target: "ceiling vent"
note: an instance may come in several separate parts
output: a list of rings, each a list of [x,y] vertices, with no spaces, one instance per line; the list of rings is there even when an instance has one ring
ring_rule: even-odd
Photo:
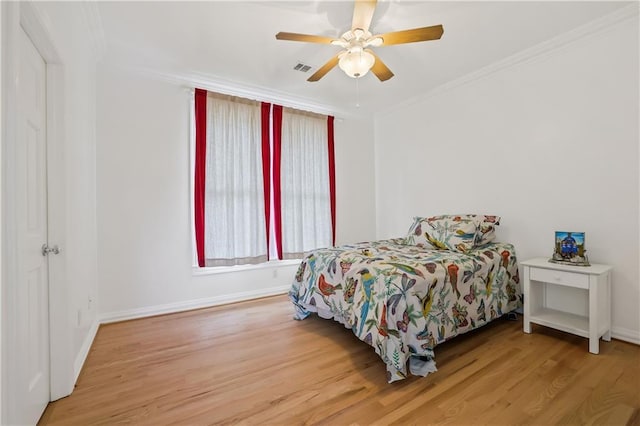
[[[311,66],[302,63],[298,63],[292,68],[295,70],[302,72],[308,72],[311,68]]]

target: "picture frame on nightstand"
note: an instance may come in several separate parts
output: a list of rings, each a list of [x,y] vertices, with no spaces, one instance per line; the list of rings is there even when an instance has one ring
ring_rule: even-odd
[[[585,244],[585,232],[555,231],[554,252],[549,262],[561,264],[565,264],[575,266],[590,266],[586,253]]]

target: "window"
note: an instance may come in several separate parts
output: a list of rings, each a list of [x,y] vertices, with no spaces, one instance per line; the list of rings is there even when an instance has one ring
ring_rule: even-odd
[[[304,252],[320,247],[332,245],[335,239],[335,189],[333,143],[333,118],[321,115],[196,89],[195,103],[194,218],[198,266],[222,266],[259,263],[269,260],[270,249],[281,259],[301,258]],[[273,205],[270,199],[273,187]]]

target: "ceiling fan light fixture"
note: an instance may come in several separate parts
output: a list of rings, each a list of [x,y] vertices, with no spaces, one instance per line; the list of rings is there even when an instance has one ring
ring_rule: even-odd
[[[352,30],[349,30],[342,34],[341,39],[348,43],[349,42],[354,39],[355,39],[355,36]]]
[[[367,74],[374,64],[375,62],[375,57],[370,53],[364,50],[360,47],[354,47],[342,53],[339,57],[338,66],[350,77],[355,78],[359,78]]]
[[[388,80],[395,75],[385,64],[370,48],[420,42],[440,39],[444,33],[443,25],[436,25],[390,32],[374,35],[369,31],[378,0],[354,0],[354,5],[351,28],[336,39],[330,37],[297,33],[282,32],[276,33],[276,39],[323,44],[328,44],[342,47],[341,51],[333,56],[310,77],[306,80],[314,83],[323,77],[337,65],[349,76],[356,79],[365,75],[370,71],[382,82]]]
[[[379,36],[378,36],[367,39],[363,46],[367,47],[377,47],[381,46],[384,42],[383,38]]]
[[[349,43],[342,39],[336,39],[332,41],[331,40],[331,45],[338,46],[339,46],[346,49],[347,48],[349,47]]]

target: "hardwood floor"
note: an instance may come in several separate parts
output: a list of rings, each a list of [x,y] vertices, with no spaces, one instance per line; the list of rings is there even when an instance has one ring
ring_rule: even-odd
[[[601,342],[600,355],[589,354],[587,339],[536,326],[530,335],[522,333],[522,321],[501,320],[436,347],[437,372],[425,378],[415,377],[388,385],[385,366],[371,348],[338,323],[313,316],[303,321],[292,320],[293,309],[285,295],[248,302],[101,326],[73,394],[48,406],[39,424],[194,424],[422,424],[620,424],[640,424],[640,347],[620,341]]]

